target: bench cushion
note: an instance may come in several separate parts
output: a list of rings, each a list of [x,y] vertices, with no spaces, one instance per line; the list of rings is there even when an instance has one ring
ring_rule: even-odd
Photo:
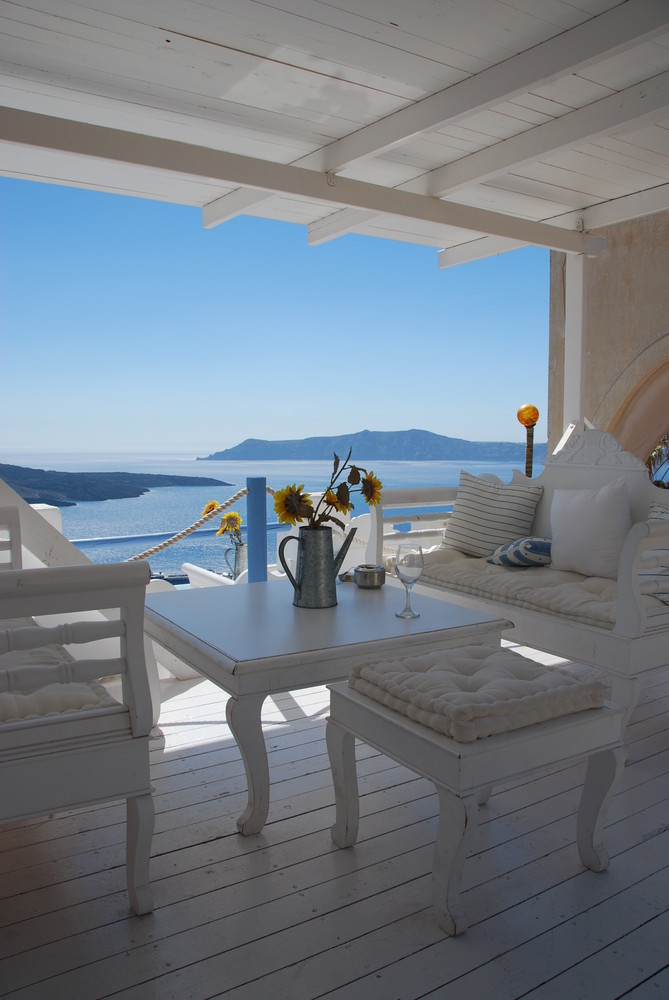
[[[527,569],[492,565],[483,558],[474,558],[451,549],[436,547],[424,553],[424,568],[420,583],[482,599],[553,615],[561,615],[579,623],[612,630],[616,620],[617,582],[613,580],[557,570],[550,566]],[[656,595],[644,594],[641,601],[649,612],[663,608]]]
[[[546,720],[603,706],[606,687],[602,680],[590,671],[572,672],[539,663],[506,648],[495,648],[479,644],[417,656],[358,664],[349,676],[349,686],[420,723],[461,742],[470,742],[480,738],[521,728]]]

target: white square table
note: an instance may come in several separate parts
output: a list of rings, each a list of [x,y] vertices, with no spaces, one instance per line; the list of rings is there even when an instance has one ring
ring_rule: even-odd
[[[295,608],[291,584],[275,581],[225,587],[199,588],[146,595],[145,633],[231,695],[226,707],[227,720],[243,759],[248,785],[248,804],[236,822],[240,834],[247,835],[261,831],[269,811],[269,769],[261,721],[262,704],[268,695],[347,679],[355,662],[451,647],[473,642],[498,643],[509,622],[421,595],[416,601],[417,619],[407,621],[394,616],[404,606],[404,593],[386,586],[376,590],[361,589],[350,583],[337,583],[338,605],[322,610]]]

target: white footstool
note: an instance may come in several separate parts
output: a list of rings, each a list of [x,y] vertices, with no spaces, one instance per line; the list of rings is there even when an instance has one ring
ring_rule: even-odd
[[[439,817],[432,878],[433,906],[438,923],[451,936],[467,928],[459,900],[463,865],[473,842],[480,804],[487,799],[493,786],[543,768],[588,757],[588,766],[577,817],[577,844],[582,863],[594,871],[603,871],[610,862],[602,841],[605,812],[615,780],[624,765],[623,734],[624,709],[604,703],[604,686],[597,680],[575,677],[555,667],[547,667],[509,650],[478,645],[397,660],[364,664],[356,668],[347,683],[330,686],[330,712],[326,733],[336,799],[336,821],[331,831],[334,843],[343,848],[353,845],[357,838],[359,815],[354,741],[356,737],[433,782],[439,796]]]

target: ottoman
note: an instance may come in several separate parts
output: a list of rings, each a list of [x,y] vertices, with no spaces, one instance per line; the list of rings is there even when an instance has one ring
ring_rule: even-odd
[[[605,812],[617,777],[624,765],[623,732],[624,709],[604,702],[605,685],[593,675],[579,676],[538,662],[499,646],[474,645],[399,659],[359,664],[346,683],[331,685],[326,738],[335,791],[336,819],[331,831],[333,842],[344,849],[357,840],[359,812],[354,739],[358,738],[434,783],[439,799],[439,816],[432,877],[432,903],[438,924],[451,936],[467,927],[460,903],[461,870],[473,843],[479,808],[496,785],[540,769],[587,758],[588,764],[577,817],[577,846],[582,863],[594,871],[604,871],[609,861],[602,839]]]

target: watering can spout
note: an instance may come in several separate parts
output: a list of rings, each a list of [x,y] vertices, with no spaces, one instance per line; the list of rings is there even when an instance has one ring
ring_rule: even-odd
[[[347,534],[341,547],[338,552],[334,562],[334,576],[336,577],[339,573],[343,561],[347,554],[356,532],[357,528],[353,527]]]

